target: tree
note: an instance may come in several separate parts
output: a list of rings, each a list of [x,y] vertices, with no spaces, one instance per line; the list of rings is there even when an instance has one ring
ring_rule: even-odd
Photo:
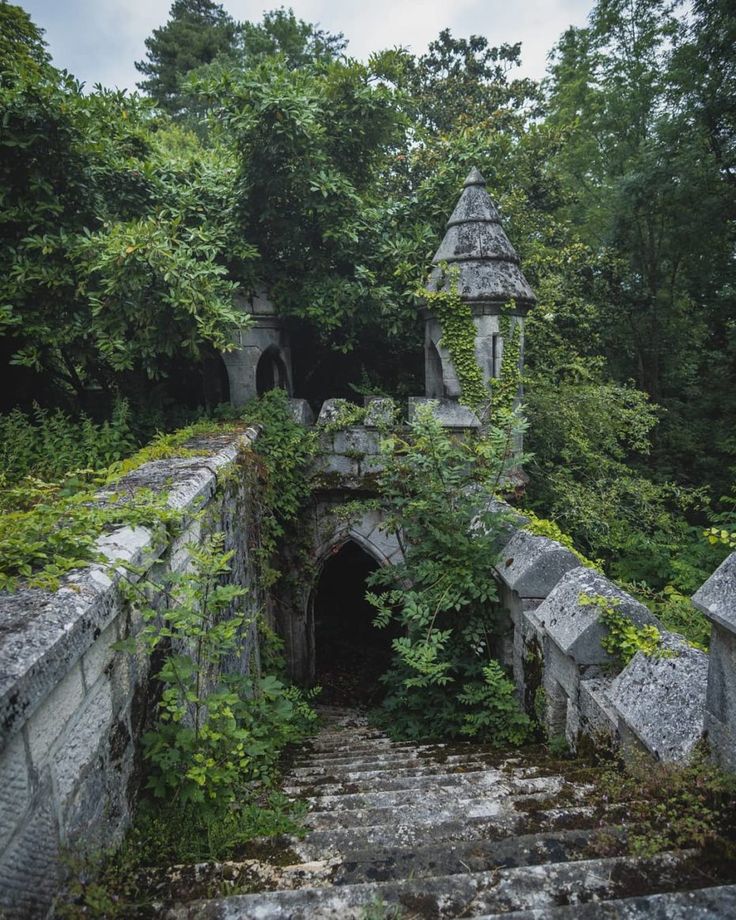
[[[485,36],[471,35],[469,39],[454,38],[449,29],[444,29],[430,45],[427,54],[417,57],[406,54],[398,56],[398,69],[396,56],[384,58],[385,63],[393,61],[398,84],[410,97],[410,106],[420,124],[431,132],[442,134],[462,125],[470,126],[490,119],[501,121],[512,113],[521,111],[539,101],[538,86],[530,79],[509,79],[509,72],[520,65],[521,43],[490,46]]]
[[[377,207],[376,180],[391,146],[403,140],[403,121],[390,89],[373,85],[369,69],[354,62],[333,61],[317,69],[291,69],[282,58],[268,58],[254,70],[229,73],[209,86],[219,123],[224,123],[234,138],[238,167],[234,209],[245,239],[259,251],[258,278],[248,278],[250,286],[267,283],[280,312],[309,322],[323,341],[331,341],[334,350],[353,350],[366,324],[381,317],[391,292],[376,274],[377,229],[374,215]]]
[[[77,81],[46,64],[28,65],[23,47],[6,63],[0,83],[0,240],[0,270],[3,280],[0,302],[0,332],[14,363],[33,369],[81,401],[91,385],[111,393],[128,378],[160,379],[177,360],[199,361],[207,347],[227,347],[239,318],[233,308],[229,266],[253,254],[231,235],[233,227],[223,215],[232,197],[233,163],[222,151],[204,151],[193,137],[157,121],[155,132],[149,106],[134,96],[101,90],[86,96]]]
[[[732,384],[720,385],[712,375],[716,367],[726,380],[734,380],[733,353],[727,331],[733,312],[732,284],[733,202],[727,170],[715,154],[718,147],[727,150],[728,65],[716,77],[713,64],[727,30],[724,14],[706,16],[701,5],[689,29],[676,14],[676,5],[665,0],[599,0],[587,29],[567,32],[555,51],[551,72],[548,124],[560,132],[563,147],[557,166],[567,202],[560,214],[573,222],[580,237],[597,253],[597,271],[591,274],[588,294],[598,305],[602,349],[610,370],[620,382],[632,379],[667,411],[656,431],[652,461],[663,474],[698,482],[710,453],[724,450],[722,422],[704,411],[716,393],[727,418],[733,418]],[[716,133],[709,132],[701,98],[709,82],[711,103],[719,99]],[[701,68],[711,69],[710,83]]]
[[[297,19],[292,9],[281,8],[265,12],[261,23],[245,22],[241,25],[242,56],[240,60],[241,66],[247,69],[267,57],[281,55],[290,69],[296,69],[320,60],[327,61],[337,59],[348,45],[342,33],[333,34],[321,29],[316,25]]]
[[[171,7],[167,23],[154,31],[145,42],[147,49],[146,60],[135,62],[136,69],[146,77],[137,86],[155,100],[158,106],[173,115],[181,115],[186,104],[182,94],[182,81],[191,71],[220,59],[235,57],[238,30],[235,22],[215,0],[175,0]]]
[[[8,63],[12,61],[17,63],[24,61],[38,65],[47,64],[50,60],[43,37],[43,30],[39,29],[32,21],[29,15],[20,7],[3,0],[0,4],[0,61]]]

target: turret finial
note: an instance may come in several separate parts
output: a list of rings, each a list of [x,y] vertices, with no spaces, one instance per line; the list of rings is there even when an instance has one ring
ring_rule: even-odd
[[[466,179],[463,187],[466,188],[472,186],[480,186],[485,187],[487,182],[477,167],[473,167],[470,171]]]

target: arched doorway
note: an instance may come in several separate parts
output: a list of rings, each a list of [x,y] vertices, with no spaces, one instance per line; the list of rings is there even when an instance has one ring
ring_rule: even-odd
[[[394,634],[390,629],[379,629],[373,625],[375,610],[365,599],[366,578],[380,566],[375,559],[353,541],[349,540],[333,550],[324,563],[312,596],[312,611],[314,628],[315,680],[323,688],[320,701],[328,705],[373,705],[379,703],[385,691],[378,678],[388,669],[391,655],[391,640]]]
[[[278,349],[274,346],[269,346],[260,357],[256,369],[256,389],[259,396],[268,391],[278,388],[288,390],[289,385],[286,365]]]

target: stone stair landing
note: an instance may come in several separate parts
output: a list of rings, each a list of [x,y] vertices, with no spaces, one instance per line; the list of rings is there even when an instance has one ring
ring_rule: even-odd
[[[648,858],[626,855],[626,808],[603,805],[583,772],[572,763],[536,757],[534,751],[500,752],[474,744],[452,745],[394,743],[368,725],[364,716],[355,710],[323,709],[321,731],[293,765],[285,781],[286,792],[309,802],[305,838],[288,840],[291,866],[252,862],[250,876],[241,875],[241,894],[177,905],[162,914],[169,920],[444,920],[448,918],[503,918],[517,920],[612,918],[666,918],[670,920],[736,916],[736,885],[731,885],[733,869],[716,868],[696,851],[664,852]]]

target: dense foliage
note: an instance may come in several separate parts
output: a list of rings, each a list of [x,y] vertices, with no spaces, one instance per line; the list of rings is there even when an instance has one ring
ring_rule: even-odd
[[[513,685],[494,656],[498,650],[497,596],[493,571],[503,519],[490,501],[516,460],[506,452],[507,431],[490,429],[476,439],[456,441],[440,423],[430,405],[420,407],[407,432],[386,431],[381,454],[383,469],[379,476],[380,501],[386,515],[385,529],[398,535],[404,556],[403,562],[376,571],[369,580],[376,589],[367,595],[377,610],[376,625],[386,629],[392,621],[400,626],[398,637],[393,640],[393,664],[383,678],[387,692],[379,717],[393,737],[406,738],[480,737],[498,744],[523,741],[529,729],[527,717],[521,712]]]

